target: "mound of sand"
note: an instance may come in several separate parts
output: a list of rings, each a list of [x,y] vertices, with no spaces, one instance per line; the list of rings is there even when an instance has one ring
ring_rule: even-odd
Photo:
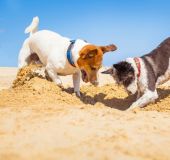
[[[50,79],[41,65],[32,65],[32,64],[28,66],[21,69],[18,73],[16,79],[13,83],[13,87],[9,89],[0,91],[0,106],[18,106],[33,105],[64,104],[78,105],[80,104],[85,105],[89,105],[115,108],[120,110],[124,110],[128,108],[135,99],[136,95],[128,96],[123,87],[115,85],[110,84],[98,87],[90,86],[82,86],[81,91],[82,95],[80,99],[75,96],[72,88],[62,88],[58,87],[55,83],[51,82]],[[162,87],[158,89],[159,99],[153,104],[151,104],[140,110],[154,110],[164,112],[170,112],[170,106],[169,104],[170,100],[170,87]]]
[[[31,64],[28,66],[26,66],[22,68],[18,71],[17,76],[13,83],[13,86],[11,87],[15,88],[23,85],[29,81],[33,78],[35,77],[39,77],[44,79],[51,80],[48,75],[46,71],[45,73],[45,68],[42,68],[44,67],[40,64]]]

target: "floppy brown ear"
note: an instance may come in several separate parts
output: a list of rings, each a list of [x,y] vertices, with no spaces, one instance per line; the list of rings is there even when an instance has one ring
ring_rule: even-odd
[[[112,51],[114,51],[118,48],[113,44],[105,46],[100,46],[100,47],[103,52],[104,53]]]
[[[97,53],[97,49],[93,49],[91,50],[87,51],[89,52],[84,52],[80,54],[80,57],[83,59],[90,58],[94,57]]]

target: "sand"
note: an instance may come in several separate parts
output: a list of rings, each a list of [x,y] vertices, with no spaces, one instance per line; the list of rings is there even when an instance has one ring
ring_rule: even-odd
[[[8,68],[0,68],[0,73],[3,73],[0,77],[0,108],[0,159],[74,159],[72,160],[80,159],[84,160],[91,159],[103,160],[112,159],[153,159],[158,160],[163,159],[170,159],[170,88],[166,85],[158,87],[159,98],[156,103],[148,105],[144,108],[133,111],[125,111],[135,99],[135,95],[131,96],[127,95],[122,86],[115,85],[111,77],[100,75],[100,86],[96,87],[82,83],[81,90],[82,95],[80,99],[76,97],[71,87],[72,81],[70,76],[62,77],[64,84],[64,88],[60,88],[50,81],[45,80],[44,75],[40,76],[31,72],[35,69],[41,66],[30,66],[19,72],[17,79],[15,79],[16,69]],[[6,73],[8,77],[3,74]],[[6,82],[4,84],[4,78]]]

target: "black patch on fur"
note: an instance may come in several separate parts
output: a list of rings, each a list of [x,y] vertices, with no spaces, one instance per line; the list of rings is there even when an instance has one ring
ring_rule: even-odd
[[[168,38],[162,42],[159,46],[148,54],[143,56],[144,57],[140,57],[142,58],[146,57],[146,56],[151,58],[152,59],[154,63],[156,68],[157,68],[155,75],[156,79],[161,76],[164,75],[169,65],[170,51],[170,38]]]
[[[146,69],[147,71],[148,85],[148,89],[152,91],[154,91],[156,87],[156,78],[154,72],[154,71],[151,65],[145,57],[142,58],[145,64]]]
[[[121,61],[123,62],[120,62],[116,64],[113,65],[113,66],[116,70],[117,76],[116,80],[117,78],[117,83],[122,83],[125,87],[129,87],[127,86],[132,83],[132,82],[135,78],[134,69],[131,65],[131,64],[125,61]]]
[[[164,75],[167,70],[169,65],[170,51],[170,38],[168,38],[162,42],[159,46],[148,54],[145,55],[141,57],[144,61],[147,70],[148,76],[148,86],[153,92],[155,89],[155,84],[157,80],[160,76]],[[148,57],[153,60],[154,65],[152,67],[152,64],[148,61],[146,57]]]

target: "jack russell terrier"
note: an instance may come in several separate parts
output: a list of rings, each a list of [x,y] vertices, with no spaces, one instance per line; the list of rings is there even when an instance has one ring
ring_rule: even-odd
[[[87,83],[88,81],[94,85],[98,85],[98,79],[97,74],[102,64],[103,54],[107,52],[114,51],[118,48],[115,45],[99,46],[94,45],[86,42],[86,41],[79,39],[72,41],[68,38],[62,36],[54,32],[48,30],[44,30],[38,31],[39,18],[34,16],[32,23],[26,28],[25,33],[30,33],[30,35],[24,42],[19,54],[18,63],[18,67],[21,68],[25,66],[29,63],[31,55],[36,53],[39,58],[41,62],[45,67],[46,70],[50,77],[57,85],[62,86],[62,83],[58,75],[66,76],[64,75],[73,75],[73,81],[74,91],[78,97],[80,95],[80,77],[82,74],[82,80]]]
[[[145,55],[139,58],[127,58],[126,60],[113,65],[113,67],[101,73],[112,75],[115,80],[118,84],[122,84],[126,88],[127,92],[134,94],[137,92],[137,100],[130,106],[128,110],[135,109],[133,108],[139,107],[143,107],[148,104],[148,103],[153,102],[158,98],[158,96],[156,88],[158,85],[163,83],[167,81],[170,77],[170,38],[168,38],[162,42],[159,46],[148,54]]]

